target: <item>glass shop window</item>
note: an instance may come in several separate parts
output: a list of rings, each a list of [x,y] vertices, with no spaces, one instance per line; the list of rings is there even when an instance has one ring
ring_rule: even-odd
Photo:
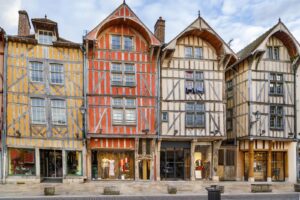
[[[67,156],[67,174],[70,175],[76,175],[81,176],[82,174],[82,153],[79,151],[68,151],[66,152]]]
[[[9,148],[9,175],[20,175],[31,176],[35,176],[35,150],[33,149],[23,149]]]

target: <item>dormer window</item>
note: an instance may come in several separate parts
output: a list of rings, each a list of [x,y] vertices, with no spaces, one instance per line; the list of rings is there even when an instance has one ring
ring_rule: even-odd
[[[38,43],[41,44],[51,45],[53,41],[53,32],[49,31],[40,30],[38,34]]]

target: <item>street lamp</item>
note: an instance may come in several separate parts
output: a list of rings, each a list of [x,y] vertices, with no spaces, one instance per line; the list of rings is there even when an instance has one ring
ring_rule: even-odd
[[[83,143],[85,143],[86,133],[86,127],[85,129],[86,125],[86,120],[85,122],[86,117],[85,116],[86,112],[86,108],[83,104],[80,108],[80,111],[83,116],[83,136],[84,140],[83,138]]]

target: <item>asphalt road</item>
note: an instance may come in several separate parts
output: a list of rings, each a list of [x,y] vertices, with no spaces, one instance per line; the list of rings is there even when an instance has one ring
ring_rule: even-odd
[[[81,197],[71,196],[65,197],[61,196],[45,197],[28,197],[10,198],[0,197],[0,200],[36,200],[40,199],[47,200],[206,200],[209,198],[205,195],[200,195],[202,196],[196,195],[165,195],[163,196],[110,196],[88,197]],[[288,194],[253,194],[231,195],[222,195],[221,200],[300,200],[299,194],[297,193],[292,193]]]

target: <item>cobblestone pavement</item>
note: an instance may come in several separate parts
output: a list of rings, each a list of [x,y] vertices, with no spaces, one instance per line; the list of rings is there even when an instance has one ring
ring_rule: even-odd
[[[250,193],[250,183],[246,182],[223,182],[201,181],[164,181],[156,182],[134,181],[95,181],[97,182],[77,183],[44,183],[36,184],[32,183],[20,184],[8,184],[0,185],[0,199],[6,197],[22,197],[23,199],[27,197],[39,197],[43,196],[44,186],[55,186],[56,196],[61,197],[80,197],[89,197],[92,199],[102,194],[105,186],[115,186],[119,188],[122,196],[132,196],[128,199],[135,199],[134,196],[139,200],[139,196],[156,196],[167,195],[167,185],[176,186],[178,190],[176,197],[181,195],[194,195],[189,198],[193,199],[195,196],[205,196],[206,200],[207,191],[204,188],[214,184],[223,185],[225,188],[225,192],[222,199],[226,199],[226,195],[233,195],[232,199],[235,199],[234,195],[244,194],[245,195],[254,195]],[[270,194],[295,195],[299,195],[293,191],[293,184],[289,183],[272,183],[273,187],[273,192]],[[164,199],[168,199],[170,197],[165,196]],[[276,199],[272,198],[270,199],[274,200]],[[174,196],[171,198],[175,199]],[[146,199],[151,199],[150,197]],[[183,199],[188,200],[188,198]],[[287,198],[283,199],[287,200]]]

